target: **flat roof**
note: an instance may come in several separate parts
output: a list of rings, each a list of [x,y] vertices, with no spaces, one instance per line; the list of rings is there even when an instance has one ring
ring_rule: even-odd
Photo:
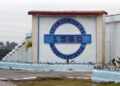
[[[57,15],[83,15],[96,16],[106,14],[107,16],[107,12],[105,11],[29,11],[28,14],[31,15],[52,15],[50,16],[54,15],[52,16]]]
[[[113,14],[115,15],[110,15],[106,16],[106,23],[115,22],[116,22],[120,21],[120,14]]]

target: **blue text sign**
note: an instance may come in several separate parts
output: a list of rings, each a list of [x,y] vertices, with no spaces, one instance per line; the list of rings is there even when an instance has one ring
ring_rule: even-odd
[[[44,35],[44,43],[91,43],[91,35],[90,35],[86,34],[88,35]]]

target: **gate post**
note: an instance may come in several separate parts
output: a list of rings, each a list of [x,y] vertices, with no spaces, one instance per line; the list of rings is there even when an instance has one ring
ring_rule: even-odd
[[[103,15],[97,16],[97,65],[101,66],[105,64],[105,14]]]
[[[38,50],[38,16],[34,15],[32,17],[32,62],[33,64],[37,64],[37,60]]]

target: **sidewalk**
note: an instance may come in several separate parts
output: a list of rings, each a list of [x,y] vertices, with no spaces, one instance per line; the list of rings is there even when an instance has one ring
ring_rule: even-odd
[[[14,70],[0,69],[0,78],[1,82],[0,80],[0,86],[15,86],[13,85],[12,85],[7,82],[3,82],[2,80],[9,80],[7,81],[12,80],[14,81],[19,80],[23,80],[34,79],[38,77],[61,77],[65,76],[63,77],[73,78],[77,78],[90,79],[92,75],[92,72],[86,71],[32,71],[18,70]]]
[[[0,79],[18,79],[22,78],[35,77],[57,77],[62,76],[66,77],[81,78],[86,78],[90,79],[92,74],[92,72],[84,71],[32,71],[18,70],[12,70],[0,69]]]
[[[1,81],[0,81],[0,86],[16,86],[7,82]]]

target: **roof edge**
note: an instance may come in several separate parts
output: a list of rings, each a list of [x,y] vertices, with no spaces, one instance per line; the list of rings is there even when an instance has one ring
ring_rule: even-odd
[[[31,15],[87,15],[94,16],[103,15],[103,14],[107,15],[107,12],[105,11],[29,11],[28,14]]]

